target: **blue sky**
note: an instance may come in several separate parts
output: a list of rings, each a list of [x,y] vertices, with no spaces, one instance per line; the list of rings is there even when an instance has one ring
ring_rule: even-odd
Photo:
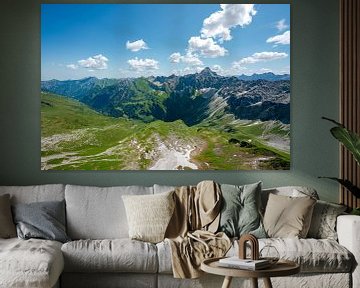
[[[91,76],[102,78],[118,78],[173,74],[182,75],[201,71],[204,67],[208,67],[222,75],[237,75],[270,72],[281,74],[290,72],[290,4],[284,4],[82,4],[41,4],[41,80],[58,79],[78,79]]]

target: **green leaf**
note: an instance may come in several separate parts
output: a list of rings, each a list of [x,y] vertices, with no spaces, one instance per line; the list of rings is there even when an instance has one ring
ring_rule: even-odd
[[[351,181],[334,177],[317,177],[320,178],[324,178],[333,180],[338,182],[339,183],[351,192],[356,198],[360,198],[360,188],[354,185]]]
[[[360,164],[360,136],[355,133],[345,128],[341,127],[334,127],[330,130],[332,134],[332,135],[342,143],[353,155],[356,161]]]
[[[338,126],[334,127],[330,130],[333,136],[345,146],[353,155],[358,164],[360,165],[360,136],[353,132],[349,130],[343,125],[331,119],[325,117],[321,117],[324,119],[332,122]]]

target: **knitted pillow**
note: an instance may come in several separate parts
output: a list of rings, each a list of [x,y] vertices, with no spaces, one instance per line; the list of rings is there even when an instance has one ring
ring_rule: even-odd
[[[132,239],[155,243],[161,242],[164,238],[165,233],[169,222],[172,216],[174,210],[175,204],[173,197],[173,191],[152,195],[126,195],[122,196],[125,208],[129,229],[129,237]]]

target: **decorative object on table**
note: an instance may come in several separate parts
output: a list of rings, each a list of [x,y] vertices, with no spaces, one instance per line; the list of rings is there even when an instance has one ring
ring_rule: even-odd
[[[325,117],[321,118],[331,122],[338,125],[330,129],[331,134],[341,143],[342,143],[347,150],[352,154],[355,161],[360,165],[360,136],[354,132],[349,130],[342,124],[332,119]],[[330,179],[336,181],[346,188],[354,196],[358,199],[360,198],[360,188],[347,179],[343,179],[335,177],[326,177],[322,176],[318,178],[325,178]],[[355,211],[351,214],[359,215],[360,211],[355,209]],[[359,206],[354,208],[360,208]]]
[[[259,260],[259,244],[258,240],[254,235],[250,234],[246,234],[241,236],[238,242],[239,246],[238,256],[236,256],[225,258],[219,260],[219,265],[224,267],[241,269],[254,270],[262,269],[266,268],[270,266],[270,262],[267,260]],[[246,254],[247,242],[249,244],[251,251],[251,259],[247,259]]]
[[[259,258],[259,244],[258,240],[254,235],[250,234],[246,234],[242,236],[241,236],[239,240],[238,239],[239,248],[238,255],[240,259],[247,259],[246,248],[247,248],[246,243],[249,242],[251,251],[251,259],[254,260],[258,260]]]
[[[267,260],[272,266],[272,264],[276,264],[279,260],[280,258],[280,254],[276,247],[268,244],[264,246],[259,252],[260,259]]]
[[[290,108],[291,94],[290,71],[290,4],[274,4],[164,3],[120,4],[41,4],[41,99],[41,170],[289,170],[291,133]]]
[[[241,259],[248,260],[246,251],[249,243],[250,248],[251,260],[256,262],[243,263],[239,263],[239,265],[247,265],[250,269],[250,266],[254,270],[258,269],[262,269],[268,267],[272,264],[275,264],[280,258],[279,253],[275,247],[270,245],[265,245],[259,252],[259,243],[257,237],[251,234],[246,234],[241,236],[238,242],[239,249],[238,254],[238,258]],[[256,260],[261,260],[261,262],[257,263]]]
[[[223,267],[224,267],[249,270],[258,270],[267,268],[271,266],[271,262],[269,260],[265,259],[251,260],[253,259],[241,259],[237,256],[232,256],[234,257],[223,258],[219,260],[219,265]]]

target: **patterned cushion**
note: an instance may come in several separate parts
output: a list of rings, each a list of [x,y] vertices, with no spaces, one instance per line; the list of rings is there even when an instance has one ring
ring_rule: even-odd
[[[307,237],[311,238],[322,239],[328,239],[337,240],[336,224],[336,220],[339,215],[345,212],[347,206],[330,203],[324,201],[318,200],[315,205],[312,217],[310,228]]]

